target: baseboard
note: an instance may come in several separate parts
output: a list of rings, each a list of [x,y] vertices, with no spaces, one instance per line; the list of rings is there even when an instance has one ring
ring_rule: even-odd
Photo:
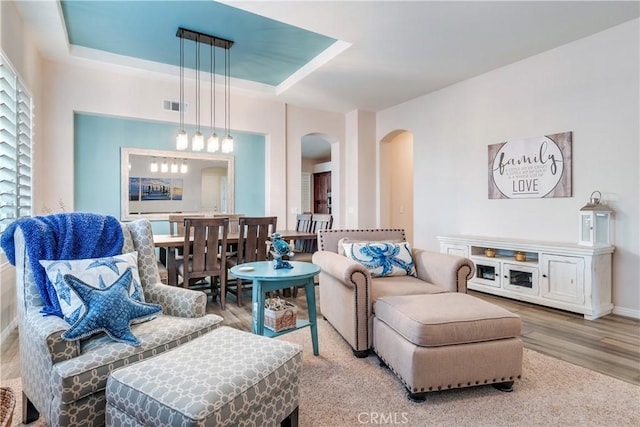
[[[640,310],[635,310],[617,306],[615,306],[612,313],[618,315],[626,317],[628,317],[636,319],[640,319]]]
[[[0,345],[4,345],[4,342],[12,332],[18,327],[17,318],[14,318],[0,334]]]

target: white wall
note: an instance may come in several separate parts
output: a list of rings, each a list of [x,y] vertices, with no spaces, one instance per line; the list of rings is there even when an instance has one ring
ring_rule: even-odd
[[[401,132],[388,141],[383,141],[380,145],[380,189],[379,196],[381,200],[380,207],[380,227],[403,228],[406,234],[407,240],[412,243],[414,242],[413,235],[414,188],[413,177],[414,156],[413,149],[413,135],[409,132]],[[420,189],[416,191],[419,197]]]
[[[594,190],[601,190],[604,199],[616,212],[613,265],[613,300],[616,313],[640,318],[640,220],[639,132],[640,124],[639,19],[496,70],[378,113],[377,131],[378,141],[395,129],[406,129],[414,134],[414,201],[414,237],[416,246],[438,250],[437,235],[468,234],[578,243],[578,212]],[[487,146],[512,139],[564,132],[573,131],[573,198],[488,200],[487,193]]]
[[[346,141],[345,145],[344,180],[347,184],[345,190],[345,228],[372,228],[376,226],[377,217],[376,206],[376,155],[376,137],[375,133],[376,121],[375,113],[359,110],[355,110],[346,114]]]

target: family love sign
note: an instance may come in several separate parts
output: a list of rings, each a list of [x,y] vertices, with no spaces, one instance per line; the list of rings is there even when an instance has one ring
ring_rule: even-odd
[[[489,199],[511,198],[572,197],[571,182],[571,152],[572,132],[565,132],[557,134],[514,140],[488,146],[488,158],[489,176],[488,195]]]

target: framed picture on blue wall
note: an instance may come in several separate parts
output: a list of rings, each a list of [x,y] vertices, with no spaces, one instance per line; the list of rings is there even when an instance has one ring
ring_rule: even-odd
[[[140,188],[141,201],[158,201],[171,200],[171,178],[141,178],[140,183],[141,190]]]

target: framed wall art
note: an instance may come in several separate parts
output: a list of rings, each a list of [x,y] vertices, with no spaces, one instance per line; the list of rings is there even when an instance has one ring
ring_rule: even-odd
[[[488,146],[488,199],[537,198],[572,197],[572,171],[571,167],[572,131],[555,134],[512,140]]]

